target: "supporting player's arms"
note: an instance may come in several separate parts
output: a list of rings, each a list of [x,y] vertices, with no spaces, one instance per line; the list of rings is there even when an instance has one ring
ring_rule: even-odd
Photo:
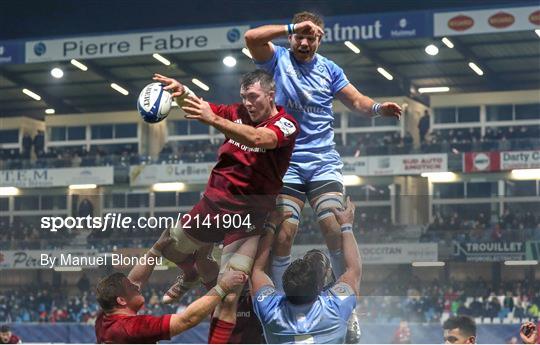
[[[274,48],[271,41],[276,38],[288,35],[287,26],[283,25],[265,25],[260,27],[248,30],[245,34],[244,38],[245,38],[246,45],[255,61],[262,62],[268,61],[274,55]],[[307,21],[295,24],[294,28],[294,32],[300,34],[318,36],[322,37],[325,33],[321,28],[310,21]]]
[[[267,128],[262,127],[258,128],[233,122],[227,119],[217,116],[212,110],[208,102],[207,102],[195,96],[185,99],[185,104],[182,108],[188,115],[184,116],[189,119],[196,119],[214,127],[224,134],[227,137],[247,146],[268,149],[273,149],[277,147],[278,143],[278,138],[275,132]]]
[[[337,221],[342,227],[342,248],[344,256],[345,266],[345,271],[341,277],[337,280],[348,284],[353,290],[357,296],[359,292],[359,286],[362,274],[362,263],[361,258],[356,240],[352,231],[352,224],[354,220],[354,214],[355,206],[348,196],[347,201],[347,206],[345,210],[341,211],[342,210],[333,209]],[[348,227],[351,226],[351,229],[343,229]]]
[[[532,322],[528,321],[521,325],[520,330],[520,336],[524,344],[536,344],[538,339],[538,331],[536,325]]]
[[[164,230],[156,242],[149,251],[145,254],[147,258],[152,258],[152,260],[147,260],[147,262],[151,262],[151,264],[142,265],[140,264],[133,267],[128,275],[128,279],[133,283],[139,286],[140,289],[146,283],[150,277],[154,269],[156,259],[160,257],[163,250],[166,247],[173,241],[169,234],[169,230]]]
[[[251,279],[251,295],[254,296],[258,290],[262,287],[270,285],[270,286],[274,286],[273,282],[267,274],[266,269],[268,264],[272,246],[274,239],[275,231],[284,220],[292,216],[292,212],[289,211],[284,213],[278,210],[275,210],[270,213],[266,226],[266,234],[260,239],[257,253],[255,259],[250,279]]]
[[[352,111],[361,114],[368,116],[373,116],[378,115],[373,112],[373,106],[376,102],[367,96],[364,95],[357,90],[351,83],[341,89],[336,95],[339,100],[348,108]],[[383,102],[378,113],[382,116],[387,117],[394,117],[398,119],[400,118],[402,111],[400,106],[392,102]]]
[[[245,273],[237,271],[226,271],[216,287],[211,289],[207,294],[196,300],[192,303],[181,313],[172,315],[170,321],[170,335],[172,337],[195,326],[205,319],[221,302],[224,296],[225,296],[216,289],[220,289],[226,294],[245,284],[247,277]]]

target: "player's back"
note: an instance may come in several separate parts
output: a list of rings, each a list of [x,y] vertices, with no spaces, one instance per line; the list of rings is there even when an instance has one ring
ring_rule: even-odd
[[[285,296],[274,291],[259,294],[258,301],[264,304],[258,306],[255,302],[255,307],[262,322],[265,336],[268,343],[344,343],[347,331],[347,321],[356,303],[355,296],[339,296],[332,290],[323,291],[319,297],[312,303],[303,305],[295,305],[289,302]]]
[[[159,317],[147,315],[132,315],[116,314],[110,315],[100,312],[96,320],[95,327],[96,337],[97,343],[156,343],[160,340],[166,340],[170,339],[170,321],[171,315],[166,315]]]

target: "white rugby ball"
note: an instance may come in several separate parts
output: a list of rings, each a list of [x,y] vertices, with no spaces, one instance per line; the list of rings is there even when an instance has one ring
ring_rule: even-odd
[[[165,119],[169,113],[172,103],[172,98],[170,93],[163,89],[163,85],[157,82],[146,85],[142,90],[139,95],[137,103],[137,108],[144,121],[150,123],[156,123]]]

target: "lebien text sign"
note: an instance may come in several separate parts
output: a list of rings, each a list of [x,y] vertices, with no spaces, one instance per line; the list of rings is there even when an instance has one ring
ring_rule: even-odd
[[[170,164],[154,165],[139,165],[130,167],[130,185],[135,186],[144,186],[151,185],[158,182],[176,182],[180,181],[188,183],[202,183],[207,182],[215,162],[209,162],[205,163]]]
[[[60,61],[72,59],[85,59],[142,55],[157,53],[202,51],[209,50],[241,48],[243,44],[243,36],[249,26],[229,26],[225,27],[204,28],[196,29],[148,32],[67,38],[48,40],[30,41],[25,43],[26,63],[50,61]]]

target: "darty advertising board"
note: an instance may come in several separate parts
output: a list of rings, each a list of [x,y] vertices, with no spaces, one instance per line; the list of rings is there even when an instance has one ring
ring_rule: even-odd
[[[463,154],[463,172],[488,172],[509,170],[516,169],[531,169],[540,168],[540,150],[532,150],[530,151],[515,151],[493,152],[471,152]]]

